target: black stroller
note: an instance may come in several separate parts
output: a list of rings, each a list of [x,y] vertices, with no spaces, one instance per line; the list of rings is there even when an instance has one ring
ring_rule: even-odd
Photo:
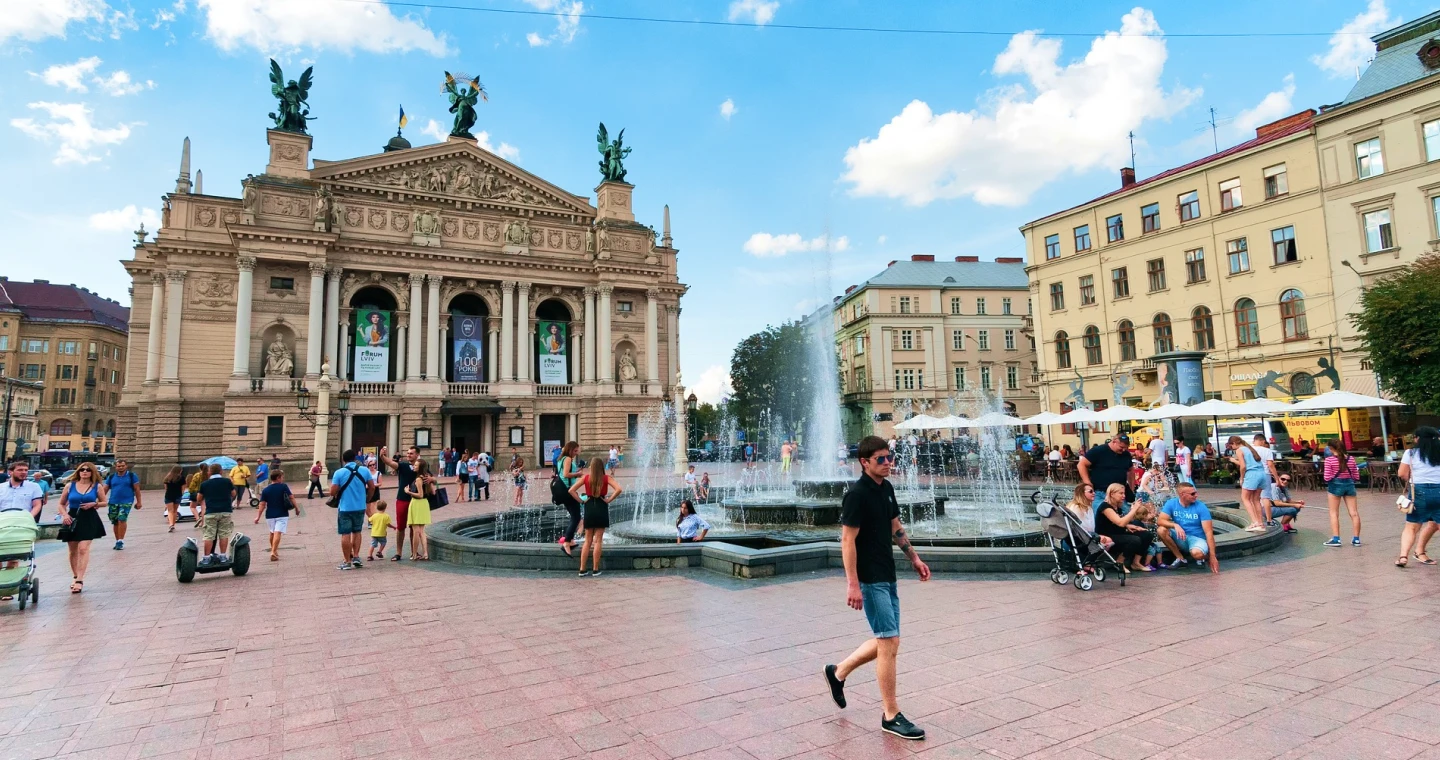
[[[1103,547],[1099,537],[1088,532],[1070,512],[1057,504],[1053,498],[1044,498],[1038,490],[1032,497],[1056,565],[1050,574],[1052,582],[1063,585],[1072,581],[1077,589],[1090,591],[1095,581],[1104,582],[1111,572],[1119,578],[1121,587],[1125,585],[1125,570]]]

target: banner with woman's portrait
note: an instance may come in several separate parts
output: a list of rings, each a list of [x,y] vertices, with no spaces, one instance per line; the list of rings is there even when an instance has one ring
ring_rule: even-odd
[[[567,323],[554,321],[539,321],[537,325],[537,352],[539,371],[539,383],[544,384],[562,385],[569,383],[567,357]]]
[[[353,369],[353,379],[358,382],[390,382],[389,365],[391,338],[391,312],[370,308],[357,308],[356,313],[356,327]]]

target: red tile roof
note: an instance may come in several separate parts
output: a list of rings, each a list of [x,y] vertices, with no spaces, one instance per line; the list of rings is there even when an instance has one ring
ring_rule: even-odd
[[[1025,225],[1029,227],[1042,221],[1066,214],[1083,207],[1137,190],[1142,187],[1189,171],[1201,166],[1222,160],[1268,143],[1310,130],[1316,112],[1311,109],[1259,127],[1255,138],[1180,166],[1165,171],[1055,213],[1048,214]]]
[[[23,282],[0,279],[0,310],[21,312],[26,320],[58,322],[74,322],[94,324],[128,333],[129,309],[87,290],[71,285],[61,285],[44,282]]]

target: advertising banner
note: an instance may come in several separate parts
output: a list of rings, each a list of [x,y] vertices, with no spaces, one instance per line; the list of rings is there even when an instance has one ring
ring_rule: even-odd
[[[358,382],[388,382],[391,339],[391,312],[368,308],[358,308],[357,313],[353,369],[354,380]]]
[[[483,382],[484,350],[482,339],[484,327],[484,318],[471,316],[451,316],[454,324],[453,335],[453,353],[454,357],[453,374],[454,382]]]
[[[564,322],[539,321],[537,325],[538,348],[537,353],[539,368],[539,383],[544,384],[563,385],[569,382],[568,375],[567,352],[568,324]]]

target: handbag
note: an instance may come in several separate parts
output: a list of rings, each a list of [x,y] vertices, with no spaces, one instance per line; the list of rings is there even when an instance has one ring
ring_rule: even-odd
[[[435,491],[433,502],[430,507],[432,511],[447,506],[449,503],[448,490],[444,487],[437,487]]]
[[[1397,509],[1402,513],[1407,515],[1412,514],[1415,510],[1415,504],[1414,502],[1415,492],[1413,480],[1409,485],[1409,495],[1403,493],[1397,497],[1396,504]]]
[[[339,493],[326,500],[326,505],[332,508],[338,509],[341,499],[346,491],[348,490],[355,480],[359,479],[358,473],[356,468],[347,466],[345,469],[349,470],[352,477],[348,479],[346,484]]]

